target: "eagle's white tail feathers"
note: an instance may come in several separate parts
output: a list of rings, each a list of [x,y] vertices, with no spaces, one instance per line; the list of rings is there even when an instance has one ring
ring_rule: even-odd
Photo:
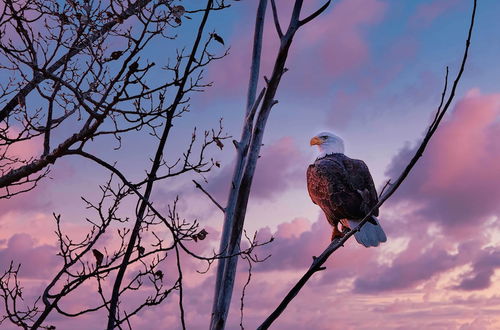
[[[374,247],[378,246],[382,242],[386,242],[387,237],[381,226],[379,221],[376,217],[372,216],[372,218],[377,222],[377,226],[369,222],[365,223],[358,233],[357,231],[354,235],[358,243],[367,247]],[[348,221],[351,228],[355,228],[359,223],[361,221],[353,220],[349,219]]]

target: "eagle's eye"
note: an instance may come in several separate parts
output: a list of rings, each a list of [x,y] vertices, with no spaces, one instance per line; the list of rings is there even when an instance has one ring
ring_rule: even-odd
[[[324,135],[326,136],[320,136],[320,138],[325,140],[328,139],[328,136]]]

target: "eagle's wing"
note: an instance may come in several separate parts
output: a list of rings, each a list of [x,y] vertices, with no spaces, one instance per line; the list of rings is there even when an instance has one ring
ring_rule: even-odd
[[[343,161],[345,167],[348,173],[348,177],[350,181],[352,188],[360,192],[362,198],[364,198],[364,206],[368,209],[363,210],[364,213],[367,212],[378,203],[378,195],[372,177],[366,164],[361,160],[353,159],[345,157]],[[374,216],[378,216],[378,207],[373,213]]]
[[[312,201],[322,209],[330,222],[334,223],[343,218],[356,218],[361,216],[359,208],[361,197],[356,190],[352,188],[348,178],[348,174],[342,162],[334,156],[331,156],[318,160],[307,168],[307,179],[308,191]]]
[[[316,166],[316,164],[311,164],[308,168],[306,173],[308,193],[309,193],[310,197],[314,204],[320,205],[324,203],[322,203],[328,195],[327,183],[325,181],[325,176],[321,175]]]

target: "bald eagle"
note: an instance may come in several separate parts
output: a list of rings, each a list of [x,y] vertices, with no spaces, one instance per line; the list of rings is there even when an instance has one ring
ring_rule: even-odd
[[[344,144],[341,138],[329,132],[322,132],[311,139],[310,146],[317,145],[321,153],[313,164],[309,165],[307,172],[307,181],[308,191],[312,201],[322,209],[328,221],[333,227],[332,240],[337,237],[342,237],[342,232],[338,228],[339,221],[346,230],[356,226],[364,217],[379,201],[372,177],[367,166],[362,160],[352,159],[344,155]],[[378,246],[380,242],[385,242],[387,238],[377,218],[379,209],[376,209],[367,223],[355,235],[356,241],[366,247]]]

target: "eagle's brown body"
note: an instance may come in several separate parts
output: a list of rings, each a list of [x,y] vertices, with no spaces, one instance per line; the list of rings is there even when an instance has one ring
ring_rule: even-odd
[[[320,207],[324,212],[328,221],[334,228],[334,235],[339,221],[343,219],[360,220],[364,217],[369,210],[377,204],[378,198],[373,180],[367,166],[362,160],[352,159],[341,153],[334,153],[318,159],[308,167],[307,174],[307,181],[308,191],[312,201]],[[378,208],[372,214],[378,216]]]

